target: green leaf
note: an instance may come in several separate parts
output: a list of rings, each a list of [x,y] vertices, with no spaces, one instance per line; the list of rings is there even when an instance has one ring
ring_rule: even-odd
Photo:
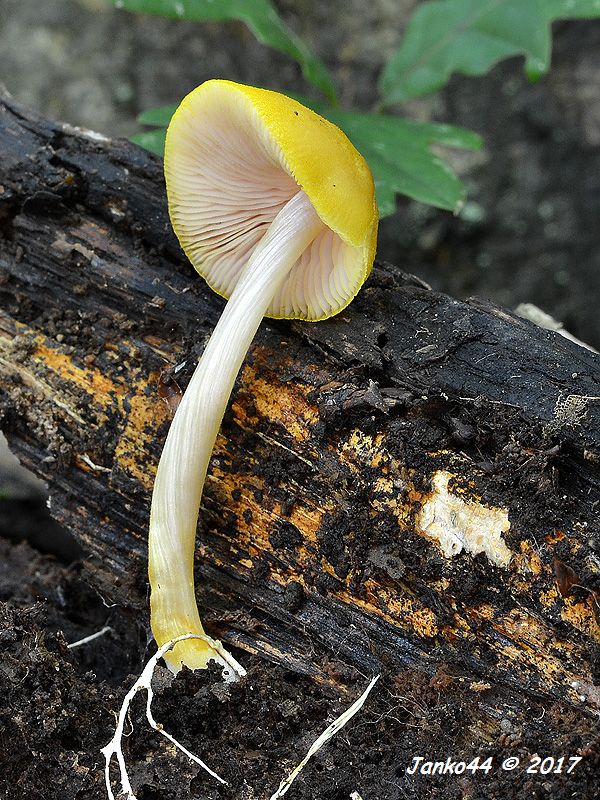
[[[131,141],[160,156],[164,156],[164,151],[166,132],[166,128],[162,128],[151,131],[134,134],[130,139]]]
[[[142,124],[154,126],[168,126],[169,122],[177,107],[176,105],[166,105],[149,109],[141,113],[137,117],[137,121]]]
[[[115,7],[129,11],[154,14],[170,18],[193,21],[240,21],[245,23],[259,41],[295,59],[300,65],[304,77],[323,92],[330,102],[336,103],[336,91],[332,77],[326,67],[311,51],[301,38],[290,29],[279,16],[271,0],[113,0]]]
[[[559,18],[584,17],[600,17],[600,3],[595,0],[432,0],[418,6],[410,20],[402,43],[383,71],[379,83],[379,90],[383,105],[387,106],[403,102],[433,92],[446,84],[453,73],[474,76],[484,75],[498,61],[516,55],[524,55],[526,59],[526,72],[531,79],[537,79],[549,70],[551,55],[551,22]]]
[[[431,150],[432,145],[468,149],[480,149],[482,139],[474,132],[454,126],[425,123],[379,114],[345,112],[334,109],[324,110],[324,115],[341,128],[368,162],[374,177],[379,214],[382,218],[393,213],[396,207],[396,193],[402,194],[424,203],[457,212],[464,200],[465,190],[462,183],[441,158]]]
[[[549,13],[553,19],[580,18],[594,18],[600,16],[600,0],[546,0],[545,4]]]
[[[544,22],[548,31],[548,47],[547,60],[540,64],[528,56],[525,67],[527,76],[531,81],[537,80],[547,73],[550,68],[552,41],[551,25],[553,21],[560,19],[580,18],[591,19],[600,17],[600,0],[540,0],[544,15]]]

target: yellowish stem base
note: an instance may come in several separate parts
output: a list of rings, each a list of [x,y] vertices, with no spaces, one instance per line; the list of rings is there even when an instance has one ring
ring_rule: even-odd
[[[172,672],[176,673],[180,671],[183,665],[193,670],[206,668],[212,661],[223,668],[223,676],[226,681],[235,681],[246,674],[244,669],[222,645],[219,640],[215,640],[206,634],[200,622],[194,625],[187,625],[188,630],[181,620],[170,619],[167,624],[157,625],[153,618],[152,626],[155,638],[159,649],[183,636],[192,636],[201,638],[189,638],[178,642],[163,654],[163,658]]]
[[[164,658],[172,671],[177,672],[181,669],[182,665],[187,666],[190,670],[202,669],[206,668],[211,659],[221,664],[222,659],[212,647],[202,640],[194,639],[190,639],[177,643],[173,649],[164,654]],[[161,642],[156,641],[161,646],[170,640],[168,638]],[[190,633],[200,633],[203,631],[190,631]]]

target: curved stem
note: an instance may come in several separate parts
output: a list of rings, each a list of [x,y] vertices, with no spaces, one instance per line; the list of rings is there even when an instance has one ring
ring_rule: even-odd
[[[304,192],[298,192],[278,214],[246,265],[204,351],[171,424],[156,474],[151,507],[149,541],[149,576],[151,588],[151,626],[158,646],[184,634],[203,634],[194,591],[194,556],[197,521],[203,487],[212,450],[236,377],[258,327],[272,299],[296,261],[315,237],[323,225]],[[179,643],[167,656],[171,667],[177,671],[182,663],[193,669],[205,667],[210,658],[223,664],[222,658],[203,640],[187,640]]]

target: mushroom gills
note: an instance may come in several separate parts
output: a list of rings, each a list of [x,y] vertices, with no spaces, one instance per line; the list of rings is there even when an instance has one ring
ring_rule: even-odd
[[[238,373],[263,316],[294,265],[325,227],[306,194],[299,190],[281,209],[253,251],[210,338],[177,410],[168,433],[156,475],[151,508],[149,542],[149,573],[151,588],[151,627],[158,646],[184,634],[204,634],[196,601],[194,585],[194,557],[196,530],[201,497],[210,458],[221,422]],[[190,639],[178,643],[165,657],[172,670],[178,671],[182,664],[192,669],[204,668],[211,659],[222,665],[226,677],[231,677],[231,666],[206,641]]]

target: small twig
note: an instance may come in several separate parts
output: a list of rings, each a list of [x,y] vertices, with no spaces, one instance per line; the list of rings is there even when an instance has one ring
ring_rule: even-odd
[[[375,676],[360,697],[344,712],[329,725],[313,743],[304,758],[281,783],[277,791],[271,796],[270,800],[278,800],[283,797],[293,782],[314,754],[319,750],[340,730],[346,725],[349,721],[363,706],[369,694],[380,676]]]
[[[87,453],[82,454],[78,457],[88,466],[95,472],[112,473],[112,469],[94,463]]]
[[[314,470],[315,468],[314,463],[280,441],[268,435],[253,429],[253,433],[260,438],[268,443],[280,448],[288,452],[309,466]]]
[[[68,649],[72,649],[88,643],[104,635],[113,629],[107,625],[100,630],[92,634],[74,642],[67,645]]]

